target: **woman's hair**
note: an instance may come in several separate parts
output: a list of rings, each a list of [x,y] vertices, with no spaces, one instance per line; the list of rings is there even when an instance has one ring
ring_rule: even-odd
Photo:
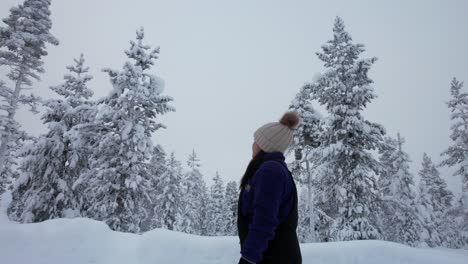
[[[255,173],[263,162],[265,154],[267,153],[262,150],[260,150],[254,158],[250,161],[244,174],[241,180],[240,187],[241,190],[246,186],[249,180],[253,177]]]

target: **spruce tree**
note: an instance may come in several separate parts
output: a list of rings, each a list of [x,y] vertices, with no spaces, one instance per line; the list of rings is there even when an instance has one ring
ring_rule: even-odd
[[[416,195],[414,191],[414,178],[410,171],[409,163],[411,162],[408,154],[404,152],[402,147],[405,142],[405,139],[401,137],[399,133],[397,135],[397,148],[395,154],[395,158],[393,166],[392,177],[392,187],[390,187],[389,194],[394,198],[400,201],[405,204],[411,204],[414,200]],[[384,191],[384,195],[386,194]]]
[[[378,180],[378,185],[383,196],[384,197],[392,197],[395,191],[395,187],[393,186],[396,182],[393,177],[395,173],[395,163],[397,156],[398,144],[397,140],[391,137],[387,136],[384,139],[384,143],[379,149],[379,160],[385,169],[380,172]]]
[[[152,176],[149,172],[148,165],[153,149],[152,134],[159,129],[166,127],[156,121],[159,116],[174,110],[168,103],[173,99],[169,97],[162,95],[163,89],[161,81],[149,72],[158,56],[160,48],[152,49],[143,43],[144,37],[144,31],[142,29],[137,31],[136,41],[131,41],[130,49],[124,52],[129,59],[120,71],[105,69],[109,76],[113,88],[110,94],[100,101],[100,110],[93,124],[95,135],[92,158],[90,164],[90,169],[85,177],[86,191],[90,205],[87,211],[88,217],[106,222],[113,230],[129,232],[141,232],[141,221],[147,218],[149,213],[145,205],[151,198],[151,180]]]
[[[161,215],[159,215],[158,209],[160,206],[160,202],[157,197],[163,192],[164,186],[162,186],[162,178],[164,174],[167,170],[167,161],[166,152],[160,144],[157,144],[153,149],[150,161],[147,167],[148,171],[151,176],[150,180],[151,192],[149,193],[150,199],[144,201],[144,206],[148,213],[145,219],[142,220],[140,232],[145,232],[153,229],[162,227],[161,219]]]
[[[446,182],[441,178],[439,173],[429,156],[424,152],[422,162],[422,168],[418,173],[420,177],[418,203],[424,223],[425,231],[422,238],[429,246],[441,246],[445,238],[445,228],[443,228],[444,222],[443,217],[446,211],[450,208],[453,197],[453,194],[448,190]]]
[[[450,89],[452,98],[447,103],[449,109],[451,113],[450,118],[452,120],[451,133],[450,137],[454,144],[451,146],[441,154],[445,158],[440,165],[443,166],[455,167],[456,169],[454,176],[460,176],[462,182],[460,199],[456,203],[452,209],[448,212],[449,216],[454,225],[455,233],[461,236],[461,243],[454,243],[455,248],[464,245],[468,245],[468,95],[466,92],[462,92],[463,82],[458,81],[456,78],[453,78]]]
[[[210,225],[211,221],[210,216],[210,201],[211,201],[209,192],[208,187],[207,187],[205,182],[203,182],[202,188],[200,196],[201,202],[202,200],[201,205],[199,209],[199,217],[197,225],[200,227],[200,235],[206,236],[210,234],[211,230],[211,226]]]
[[[452,167],[456,167],[457,169],[454,174],[456,176],[461,176],[462,182],[462,194],[461,199],[459,202],[466,212],[468,212],[468,93],[462,92],[463,82],[459,81],[454,77],[451,84],[451,91],[452,99],[446,103],[451,111],[451,115],[450,117],[453,122],[451,127],[452,133],[450,137],[454,143],[454,145],[450,147],[441,154],[446,158],[442,161],[441,165],[446,165]]]
[[[439,172],[434,164],[428,155],[424,152],[422,162],[422,167],[420,171],[419,170],[419,175],[421,178],[419,186],[421,203],[427,208],[434,212],[441,213],[447,210],[451,205],[453,199],[453,195],[448,188],[446,183],[441,177]]]
[[[409,156],[403,149],[403,145],[405,141],[398,132],[396,140],[389,138],[385,139],[386,146],[381,149],[381,155],[380,159],[385,168],[381,175],[380,181],[383,198],[382,205],[383,207],[382,216],[384,239],[413,246],[419,245],[420,240],[420,236],[423,229],[423,224],[419,216],[419,213],[416,208],[416,194],[414,190],[414,178],[410,171],[409,163],[411,162]]]
[[[199,159],[194,149],[188,159],[187,163],[189,170],[184,176],[183,185],[183,214],[182,216],[179,230],[188,233],[197,234],[201,234],[203,219],[202,211],[201,209],[203,201],[203,196],[206,189],[205,183],[203,179],[203,176],[199,170],[200,166]]]
[[[329,113],[327,128],[322,134],[320,142],[321,157],[318,163],[322,165],[317,179],[322,187],[326,192],[319,198],[325,213],[335,219],[333,226],[330,233],[333,240],[349,240],[376,239],[381,237],[381,231],[377,225],[376,214],[379,210],[378,200],[379,196],[375,175],[381,170],[381,165],[373,156],[371,151],[377,149],[381,144],[385,130],[381,125],[365,120],[361,113],[370,101],[376,97],[372,86],[373,81],[368,77],[368,71],[377,58],[359,59],[360,54],[364,51],[364,46],[360,44],[354,44],[350,35],[345,29],[343,20],[337,17],[334,24],[333,33],[333,39],[322,46],[322,52],[317,53],[319,59],[323,61],[326,71],[315,83],[309,84],[307,88],[312,92],[312,98],[324,105]]]
[[[65,75],[63,84],[50,88],[64,99],[48,99],[44,104],[46,111],[42,118],[48,129],[47,133],[41,136],[26,149],[20,167],[22,174],[13,191],[13,200],[10,206],[10,217],[16,220],[24,222],[37,222],[55,218],[79,216],[82,204],[81,196],[76,193],[73,187],[75,182],[88,165],[85,146],[75,140],[73,128],[80,124],[89,122],[90,115],[95,111],[93,102],[89,100],[93,93],[86,85],[93,78],[88,73],[88,68],[84,66],[84,58],[82,54],[79,59],[75,59],[75,65],[67,67],[70,73]]]
[[[210,195],[208,215],[209,217],[209,235],[215,236],[224,235],[226,225],[227,225],[226,217],[227,215],[227,207],[225,203],[224,192],[224,185],[222,179],[217,171],[213,180],[213,184],[210,189]]]
[[[39,75],[44,72],[42,58],[47,55],[46,44],[58,45],[58,41],[50,32],[52,25],[50,8],[51,0],[26,0],[24,3],[10,9],[10,15],[2,21],[6,24],[0,28],[0,66],[5,66],[9,72],[6,76],[9,82],[0,79],[0,98],[3,102],[0,108],[0,194],[4,188],[5,183],[16,176],[14,172],[16,161],[16,153],[21,147],[24,140],[28,139],[26,132],[22,130],[20,125],[15,118],[20,105],[30,106],[32,112],[37,113],[36,107],[40,99],[32,94],[25,94],[25,92],[33,87],[34,81],[40,80]]]
[[[237,235],[237,220],[238,200],[239,196],[238,195],[238,186],[236,182],[237,181],[231,181],[227,183],[224,198],[225,196],[225,202],[224,202],[227,208],[227,218],[225,230],[225,234],[228,235]]]
[[[166,229],[173,230],[177,230],[178,222],[182,213],[182,201],[183,190],[181,185],[182,175],[182,168],[180,162],[175,159],[174,153],[172,153],[167,161],[167,170],[163,174],[160,180],[160,185],[162,188],[162,192],[157,197],[158,203],[157,214],[160,218],[161,227]]]

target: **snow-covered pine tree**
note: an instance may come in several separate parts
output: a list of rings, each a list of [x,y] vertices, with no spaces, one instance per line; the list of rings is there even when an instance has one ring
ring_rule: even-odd
[[[383,196],[392,196],[395,191],[395,186],[392,185],[397,182],[393,178],[395,171],[394,165],[397,155],[396,155],[398,148],[398,144],[397,140],[387,135],[384,139],[384,143],[379,149],[379,159],[380,163],[384,166],[384,170],[380,172],[378,180],[378,185],[380,189]]]
[[[446,237],[444,225],[446,224],[443,218],[444,214],[451,205],[453,194],[448,190],[446,182],[441,178],[439,173],[429,156],[424,152],[422,160],[422,168],[418,173],[420,177],[418,201],[419,211],[423,219],[424,223],[425,232],[422,233],[422,240],[430,246],[441,246]]]
[[[441,240],[443,244],[440,246],[451,248],[466,248],[468,244],[468,233],[465,228],[467,220],[467,216],[461,211],[459,206],[451,206],[443,216],[442,224],[439,227],[440,231],[439,232],[442,236]]]
[[[310,94],[311,92],[308,85],[304,85],[301,89],[292,102],[289,109],[298,112],[301,117],[301,122],[298,128],[294,132],[293,143],[290,148],[294,155],[294,159],[290,165],[293,175],[300,184],[306,186],[305,193],[301,193],[299,218],[300,242],[314,242],[318,241],[318,235],[315,230],[319,230],[316,225],[319,225],[319,215],[326,220],[325,216],[321,215],[322,210],[315,210],[316,206],[314,197],[320,189],[314,187],[314,179],[318,170],[320,157],[320,153],[317,148],[320,144],[319,142],[321,134],[324,129],[324,123],[322,115],[312,106],[312,102]]]
[[[59,95],[65,98],[64,101],[70,111],[64,115],[64,122],[67,127],[64,134],[65,142],[68,145],[64,152],[67,166],[64,175],[67,179],[66,182],[73,191],[78,207],[74,209],[82,215],[89,205],[86,199],[83,186],[79,184],[80,178],[83,174],[89,170],[89,161],[92,151],[87,141],[82,139],[86,137],[86,135],[81,134],[80,127],[85,126],[93,122],[98,111],[97,103],[90,98],[93,96],[93,91],[87,87],[87,83],[93,78],[89,73],[89,67],[85,67],[85,61],[84,56],[82,53],[78,59],[74,59],[75,65],[66,67],[71,72],[63,77],[65,82],[61,85],[50,88]]]
[[[416,195],[413,189],[414,185],[414,178],[410,171],[409,164],[411,161],[408,154],[404,152],[402,147],[405,142],[405,140],[398,132],[396,140],[389,137],[385,138],[386,147],[382,148],[380,161],[385,166],[385,170],[383,171],[379,180],[379,185],[381,188],[383,196],[395,198],[406,204],[408,204],[414,200]]]
[[[200,235],[206,236],[210,234],[210,228],[211,230],[210,223],[211,221],[209,217],[210,203],[210,196],[208,188],[205,181],[204,181],[202,186],[201,197],[201,201],[202,201],[201,205],[199,209],[199,223],[196,225],[201,228],[200,231]]]
[[[459,81],[454,77],[451,83],[451,94],[452,98],[447,103],[449,109],[451,113],[450,118],[453,122],[451,128],[452,132],[450,136],[454,144],[451,146],[441,154],[445,159],[441,162],[440,166],[444,166],[455,167],[456,169],[454,176],[460,176],[462,183],[461,194],[460,198],[449,213],[451,218],[456,224],[455,228],[461,234],[464,245],[468,245],[468,93],[462,92],[463,82]]]
[[[41,136],[24,151],[22,161],[20,166],[21,176],[16,183],[13,190],[13,199],[9,209],[10,217],[20,222],[37,222],[55,218],[79,216],[81,207],[81,197],[74,191],[73,186],[83,170],[87,169],[88,164],[85,147],[78,142],[74,142],[72,133],[75,126],[89,121],[90,113],[94,113],[94,104],[89,100],[93,93],[86,85],[93,77],[87,73],[89,69],[84,66],[84,58],[82,54],[79,59],[75,59],[75,65],[66,68],[71,72],[65,75],[63,84],[50,88],[64,99],[48,99],[44,104],[46,111],[42,118],[48,129],[47,133]]]
[[[15,158],[16,151],[20,148],[22,143],[27,137],[26,133],[21,130],[21,126],[15,119],[18,108],[22,105],[30,106],[33,113],[37,113],[36,107],[40,99],[32,94],[25,94],[25,91],[31,89],[34,80],[39,80],[39,74],[44,72],[42,57],[47,55],[46,48],[46,44],[58,45],[58,41],[50,32],[52,24],[50,17],[50,0],[25,0],[24,3],[10,9],[10,14],[7,18],[3,19],[5,25],[0,28],[0,66],[6,66],[9,72],[6,77],[10,80],[7,85],[6,80],[0,80],[0,99],[2,102],[0,109],[0,184],[5,184],[11,177],[15,177],[13,171],[13,167],[16,163]],[[2,185],[0,185],[0,193],[3,189]]]
[[[395,171],[394,167],[394,163],[398,146],[397,140],[391,137],[387,136],[384,139],[384,144],[381,145],[379,149],[379,162],[383,165],[384,169],[379,173],[378,184],[382,198],[381,208],[379,220],[379,225],[383,231],[383,238],[389,240],[389,235],[395,232],[392,227],[388,216],[393,216],[398,207],[396,202],[393,199],[391,190],[393,182],[393,174]]]
[[[452,99],[446,103],[451,111],[451,115],[450,117],[453,122],[451,127],[452,133],[450,137],[454,141],[454,145],[450,147],[441,154],[447,157],[442,161],[441,165],[446,165],[452,167],[458,167],[454,174],[456,176],[461,176],[462,180],[462,194],[460,202],[465,211],[468,211],[468,94],[460,90],[463,88],[463,82],[459,81],[454,77],[451,83],[451,91]]]
[[[157,202],[159,206],[157,208],[157,215],[160,219],[161,227],[170,230],[176,230],[178,223],[176,222],[180,221],[182,212],[182,201],[183,189],[181,184],[182,178],[182,167],[180,162],[176,160],[174,153],[172,153],[167,161],[167,168],[160,180],[160,185],[162,188],[162,192],[157,197]]]
[[[159,54],[159,48],[153,49],[143,43],[144,37],[144,32],[141,28],[137,33],[136,41],[130,41],[131,47],[125,53],[131,61],[127,61],[120,71],[104,69],[109,75],[113,88],[110,94],[100,101],[101,108],[93,123],[96,139],[92,147],[93,152],[90,164],[91,169],[84,177],[82,182],[86,184],[86,191],[90,205],[87,211],[88,217],[106,222],[114,230],[129,232],[139,232],[141,221],[147,218],[149,213],[144,205],[151,197],[151,175],[148,169],[148,162],[151,157],[153,146],[151,139],[152,133],[165,126],[156,121],[158,117],[174,109],[168,105],[172,98],[161,94],[163,90],[162,82],[154,75],[149,72]]]
[[[161,215],[158,214],[158,208],[160,208],[160,202],[157,197],[163,192],[164,186],[162,186],[162,178],[164,174],[167,170],[167,163],[166,152],[160,144],[157,144],[153,149],[151,158],[147,168],[151,176],[150,181],[151,191],[149,194],[150,200],[144,200],[144,206],[148,213],[146,218],[142,220],[140,231],[145,232],[153,229],[162,227],[161,219]]]
[[[380,146],[385,130],[381,125],[365,120],[361,113],[370,101],[376,97],[372,85],[373,81],[368,77],[368,71],[377,58],[359,59],[359,55],[364,51],[364,46],[360,44],[354,44],[350,35],[345,29],[343,19],[336,17],[333,30],[334,34],[332,39],[322,46],[322,52],[317,53],[319,59],[323,61],[326,71],[315,83],[307,85],[312,93],[312,99],[316,99],[320,104],[324,105],[329,113],[327,128],[322,134],[320,147],[321,157],[319,161],[321,167],[318,178],[321,186],[326,191],[320,198],[320,204],[326,214],[335,219],[334,225],[330,233],[332,240],[349,240],[376,239],[381,237],[381,231],[377,225],[376,214],[379,210],[378,200],[379,196],[375,175],[381,170],[381,165],[373,156],[371,152]]]
[[[232,236],[237,235],[237,221],[238,199],[238,186],[236,182],[237,181],[231,181],[227,183],[224,198],[225,196],[225,202],[224,202],[227,208],[227,218],[225,231],[225,235],[230,235]]]
[[[208,225],[209,231],[209,235],[215,236],[224,235],[225,228],[227,224],[227,213],[228,209],[225,203],[224,191],[225,189],[223,182],[218,172],[217,171],[213,180],[213,184],[210,189],[209,209],[208,211],[209,221]]]
[[[409,163],[411,162],[408,154],[403,151],[404,137],[403,139],[398,132],[396,140],[387,137],[385,140],[386,145],[381,148],[381,163],[385,166],[379,181],[382,185],[381,187],[383,199],[382,204],[382,219],[384,234],[384,239],[413,246],[418,245],[420,241],[420,235],[423,230],[423,224],[416,207],[416,194],[414,190],[414,178],[410,171]]]
[[[182,216],[179,222],[179,230],[183,232],[200,235],[203,228],[202,225],[204,222],[202,208],[203,199],[206,191],[206,185],[203,179],[203,176],[199,170],[200,166],[200,161],[194,149],[188,159],[187,163],[189,171],[185,173],[183,183],[183,191]]]

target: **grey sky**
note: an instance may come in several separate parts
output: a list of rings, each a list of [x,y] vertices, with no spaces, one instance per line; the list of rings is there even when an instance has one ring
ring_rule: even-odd
[[[184,162],[193,147],[198,152],[206,179],[212,178],[217,169],[225,180],[239,180],[249,159],[254,129],[265,123],[278,120],[300,87],[324,68],[314,53],[333,35],[331,29],[335,16],[341,16],[354,40],[366,45],[366,56],[375,56],[379,58],[371,72],[378,98],[371,103],[365,113],[366,118],[384,125],[390,135],[395,136],[398,130],[407,139],[406,148],[413,160],[412,169],[417,172],[423,152],[427,152],[436,162],[440,161],[439,153],[449,145],[449,113],[445,103],[449,98],[449,82],[454,75],[468,83],[468,1],[218,1],[171,1],[137,0],[128,1],[112,0],[54,0],[52,4],[53,33],[60,39],[60,47],[49,47],[49,56],[45,58],[46,73],[34,91],[44,97],[52,96],[47,86],[60,84],[66,66],[83,51],[95,78],[91,84],[98,98],[107,94],[110,88],[108,77],[100,71],[103,67],[120,68],[125,59],[123,52],[139,27],[145,26],[147,44],[161,47],[161,55],[154,70],[166,83],[165,94],[175,97],[174,105],[178,111],[161,118],[168,128],[155,134],[154,141],[163,145],[167,151],[175,151],[177,157]],[[44,131],[38,116],[21,113],[20,118],[23,125],[34,134]],[[1,0],[0,5],[0,17],[6,17],[10,7],[23,1],[15,0]],[[459,191],[459,182],[446,168],[443,173],[452,189]]]

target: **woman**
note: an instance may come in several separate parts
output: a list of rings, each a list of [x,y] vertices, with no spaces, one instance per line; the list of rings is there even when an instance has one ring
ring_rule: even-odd
[[[302,259],[296,232],[298,218],[297,205],[297,193],[294,181],[285,163],[285,158],[283,154],[293,140],[293,130],[299,125],[299,115],[295,112],[286,112],[280,121],[266,124],[259,128],[254,134],[254,142],[252,146],[253,156],[241,181],[238,209],[238,220],[237,225],[241,248],[241,258],[239,263],[259,263],[298,264],[302,263]]]

